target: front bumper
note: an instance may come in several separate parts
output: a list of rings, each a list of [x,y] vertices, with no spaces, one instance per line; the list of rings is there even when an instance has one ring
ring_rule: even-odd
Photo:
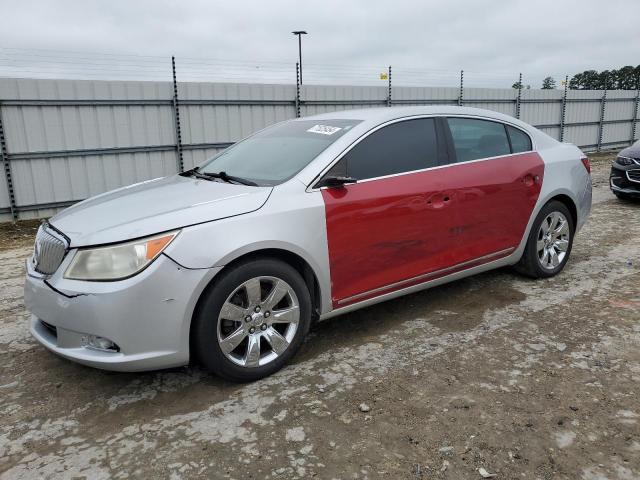
[[[27,275],[25,285],[25,305],[31,313],[31,332],[35,339],[51,351],[66,358],[90,366],[115,371],[142,371],[186,365],[189,360],[189,329],[196,302],[206,285],[219,269],[185,269],[166,256],[162,255],[146,269],[136,276],[117,282],[89,282],[64,279],[61,274],[69,260],[65,261],[51,278],[45,279],[33,271],[31,262],[27,260]],[[119,351],[98,350],[86,344],[90,335],[106,338],[118,345]]]
[[[627,167],[618,165],[613,162],[610,175],[610,187],[613,192],[640,198],[640,181],[635,180],[635,181],[630,178],[629,171],[636,171],[640,170],[640,166],[636,165],[629,166]],[[633,178],[637,178],[637,176],[633,174]]]

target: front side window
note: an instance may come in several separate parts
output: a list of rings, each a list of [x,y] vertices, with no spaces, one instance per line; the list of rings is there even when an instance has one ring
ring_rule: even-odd
[[[504,125],[496,122],[484,120],[465,118],[448,118],[447,121],[452,137],[457,162],[462,162],[510,154],[511,152],[509,141]]]
[[[305,167],[324,150],[362,120],[324,119],[318,120],[291,121],[272,126],[226,149],[200,166],[199,171],[203,173],[217,173],[224,172],[228,175],[249,180],[259,185],[276,185],[290,179]]]
[[[355,145],[339,162],[339,167],[346,168],[346,175],[361,180],[418,170],[436,166],[438,162],[438,154],[435,125],[435,120],[431,118],[423,118],[403,121],[391,124],[374,132]]]

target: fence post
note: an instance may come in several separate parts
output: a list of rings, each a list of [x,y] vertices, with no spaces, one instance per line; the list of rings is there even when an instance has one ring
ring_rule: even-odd
[[[10,204],[10,211],[14,221],[18,220],[18,213],[13,185],[11,168],[9,155],[6,143],[2,118],[1,103],[0,104],[0,155],[3,164]]]
[[[568,88],[568,74],[565,78],[564,91],[562,99],[561,115],[560,134],[560,142],[564,141],[565,128],[566,116],[567,96]]]
[[[173,55],[171,58],[172,63],[173,85],[173,97],[172,101],[174,114],[174,123],[176,143],[177,163],[178,170],[180,173],[184,171],[184,167],[182,147],[181,134],[178,93],[175,62],[175,58]]]
[[[391,107],[392,105],[392,67],[388,65],[388,92],[387,103],[387,107]]]
[[[636,80],[636,90],[635,103],[633,119],[632,123],[631,140],[631,144],[635,143],[636,137],[636,132],[638,119],[638,115],[640,99],[640,74]]]
[[[300,79],[301,81],[300,74],[300,64],[296,62],[296,93],[295,102],[296,114],[296,118],[299,118],[301,114],[300,109]]]
[[[605,89],[601,99],[600,117],[599,122],[598,135],[598,139],[596,151],[601,151],[603,136],[605,112],[606,107],[607,91],[607,79],[605,79]]]
[[[458,106],[462,106],[463,104],[464,97],[463,96],[463,86],[464,72],[462,69],[460,72],[460,85],[459,89]]]
[[[518,88],[518,92],[516,102],[516,119],[520,119],[521,102],[522,82],[522,73],[520,73],[519,76]]]

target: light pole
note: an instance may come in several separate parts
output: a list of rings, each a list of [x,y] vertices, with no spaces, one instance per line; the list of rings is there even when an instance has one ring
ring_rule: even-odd
[[[294,31],[291,33],[298,36],[299,51],[299,55],[300,75],[300,84],[302,84],[302,66],[301,45],[301,37],[302,35],[306,35],[308,33],[305,31]]]

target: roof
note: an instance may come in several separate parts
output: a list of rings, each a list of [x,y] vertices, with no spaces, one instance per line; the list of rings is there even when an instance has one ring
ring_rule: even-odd
[[[494,111],[469,107],[457,106],[433,105],[431,106],[418,106],[384,107],[363,109],[343,110],[315,115],[301,118],[304,120],[339,119],[352,119],[375,123],[381,123],[399,118],[418,115],[463,115],[476,116],[495,119],[530,128],[531,126],[511,116]]]

